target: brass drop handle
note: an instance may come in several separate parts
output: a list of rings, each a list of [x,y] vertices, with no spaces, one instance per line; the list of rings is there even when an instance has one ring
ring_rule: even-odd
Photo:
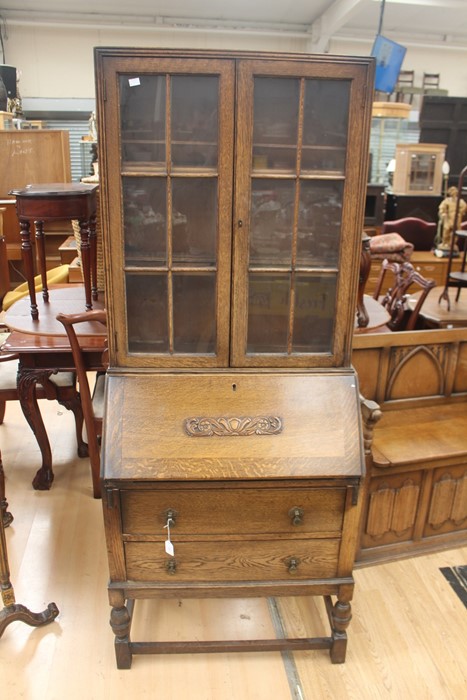
[[[288,512],[288,514],[291,519],[291,523],[295,526],[303,524],[304,511],[302,508],[296,507],[292,507]]]
[[[166,566],[167,573],[173,575],[176,573],[177,564],[175,559],[171,559],[167,561]]]
[[[300,561],[298,558],[293,557],[286,561],[286,563],[289,574],[294,574],[297,572]]]
[[[175,526],[178,513],[175,509],[171,508],[168,508],[164,513],[165,520],[169,523],[171,527]]]

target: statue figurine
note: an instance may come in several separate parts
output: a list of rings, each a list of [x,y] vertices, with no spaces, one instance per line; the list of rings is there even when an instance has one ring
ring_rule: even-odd
[[[93,141],[97,141],[97,126],[96,113],[93,111],[90,116],[89,121],[88,119],[89,129],[88,137]]]
[[[440,222],[441,234],[441,243],[438,244],[437,249],[441,251],[450,251],[453,232],[458,229],[463,219],[467,209],[467,204],[463,199],[459,199],[459,205],[457,221],[454,221],[456,210],[458,195],[458,191],[457,187],[453,186],[448,189],[446,198],[440,204],[438,210]],[[456,245],[452,249],[458,253],[458,249]]]

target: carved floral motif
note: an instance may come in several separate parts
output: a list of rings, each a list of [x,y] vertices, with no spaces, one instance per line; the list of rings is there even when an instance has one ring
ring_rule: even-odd
[[[186,419],[184,425],[187,434],[194,437],[265,435],[272,435],[279,434],[283,429],[282,418],[274,416],[256,416],[252,417],[191,417]]]

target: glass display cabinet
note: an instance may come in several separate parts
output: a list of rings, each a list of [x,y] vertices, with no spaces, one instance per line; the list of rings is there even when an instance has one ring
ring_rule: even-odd
[[[332,633],[325,643],[334,662],[343,661],[352,585],[351,575],[360,503],[359,487],[363,474],[358,387],[350,362],[366,185],[373,76],[373,59],[322,56],[139,49],[96,49],[102,216],[105,250],[110,362],[103,449],[103,497],[111,576],[109,591],[119,668],[129,667],[138,648],[130,641],[131,601],[136,597],[211,595],[239,596],[294,593],[325,595]],[[146,652],[175,649],[146,642]],[[239,560],[240,568],[226,554],[228,541]],[[164,544],[171,524],[175,552]],[[254,500],[265,520],[258,522]],[[308,546],[315,539],[316,559]],[[275,504],[267,515],[268,498]],[[327,562],[321,568],[319,551]]]
[[[396,194],[431,195],[441,195],[443,183],[443,173],[442,168],[445,157],[446,145],[438,144],[396,144],[396,162],[392,190]]]

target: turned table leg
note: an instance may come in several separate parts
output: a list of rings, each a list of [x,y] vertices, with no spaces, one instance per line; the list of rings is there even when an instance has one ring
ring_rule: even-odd
[[[334,606],[330,596],[325,596],[325,601],[328,617],[331,625],[332,633],[332,639],[330,651],[331,663],[345,663],[347,644],[347,635],[346,631],[352,618],[351,609],[351,603],[347,600],[338,598]]]
[[[39,315],[38,311],[34,281],[34,271],[33,252],[30,237],[30,221],[21,219],[20,224],[21,250],[24,267],[24,271],[27,281],[30,300],[30,307],[32,319],[37,320]]]
[[[39,269],[42,285],[42,295],[44,302],[49,302],[49,296],[47,279],[45,246],[44,223],[41,219],[35,221],[37,251],[39,263]]]
[[[91,287],[92,301],[98,301],[97,275],[97,236],[96,225],[97,227],[96,215],[93,215],[89,221],[89,232],[90,254]]]
[[[117,669],[131,669],[132,657],[130,634],[133,610],[134,604],[134,600],[127,601],[127,605],[122,591],[109,591],[109,597],[112,607],[110,619],[110,624],[115,636],[115,650]]]
[[[86,310],[92,310],[92,292],[91,294],[92,279],[91,262],[92,258],[91,254],[90,231],[90,225],[88,220],[79,220],[81,243],[81,255],[82,269],[84,281],[85,299],[85,306]]]

